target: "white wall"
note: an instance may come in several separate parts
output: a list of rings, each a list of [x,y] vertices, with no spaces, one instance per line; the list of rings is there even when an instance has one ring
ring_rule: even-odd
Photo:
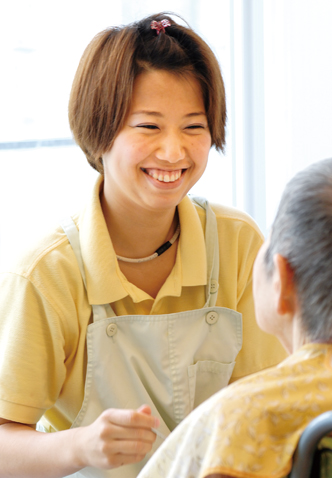
[[[264,30],[265,135],[266,181],[266,199],[267,225],[271,224],[285,183],[299,170],[311,163],[332,156],[332,2],[328,0],[269,0],[264,2]]]

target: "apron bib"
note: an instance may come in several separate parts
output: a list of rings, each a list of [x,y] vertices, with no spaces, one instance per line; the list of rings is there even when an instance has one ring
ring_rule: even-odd
[[[151,407],[153,415],[158,416],[160,420],[159,430],[165,435],[169,434],[195,407],[228,384],[235,364],[236,357],[242,346],[242,321],[241,314],[233,310],[215,306],[218,291],[219,249],[216,218],[207,201],[200,197],[193,200],[206,210],[206,244],[208,277],[206,291],[206,305],[201,309],[172,314],[148,315],[116,316],[109,304],[93,306],[93,322],[88,326],[87,337],[87,350],[88,360],[85,385],[85,392],[82,407],[71,427],[89,426],[106,408],[135,409],[146,403]],[[135,478],[154,452],[163,441],[157,436],[152,450],[140,463],[124,466],[110,470],[103,470],[89,467],[69,476],[73,478]],[[75,224],[71,220],[62,224],[77,258],[84,283],[85,276],[79,241],[79,234]]]

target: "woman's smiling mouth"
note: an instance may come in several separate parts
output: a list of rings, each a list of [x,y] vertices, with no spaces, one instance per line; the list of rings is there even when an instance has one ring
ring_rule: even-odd
[[[167,171],[159,169],[149,169],[141,168],[143,172],[144,172],[155,179],[161,182],[167,182],[165,183],[173,182],[177,181],[181,176],[183,171],[182,169],[170,171]]]

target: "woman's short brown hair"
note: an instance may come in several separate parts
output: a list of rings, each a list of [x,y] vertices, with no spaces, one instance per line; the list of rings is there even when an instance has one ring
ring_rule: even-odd
[[[125,119],[130,109],[134,80],[142,71],[164,70],[180,75],[190,73],[200,82],[212,141],[217,149],[223,150],[225,139],[226,107],[224,85],[218,61],[209,46],[190,28],[177,23],[167,14],[162,13],[147,17],[140,21],[121,27],[114,27],[107,29],[96,35],[86,49],[82,57],[73,82],[69,104],[69,121],[75,140],[84,152],[90,164],[101,173],[103,173],[102,155],[111,149],[114,140],[124,125]],[[167,18],[171,25],[158,35],[156,30],[151,29],[151,21],[160,21]]]

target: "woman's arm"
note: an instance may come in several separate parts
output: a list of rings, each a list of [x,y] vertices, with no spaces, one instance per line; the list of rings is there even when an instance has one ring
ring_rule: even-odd
[[[89,426],[51,433],[44,433],[36,431],[34,425],[27,425],[10,421],[0,418],[0,478],[7,478],[11,476],[18,478],[59,478],[74,473],[87,466],[108,469],[141,461],[151,449],[156,437],[150,427],[159,427],[159,421],[151,415],[151,409],[147,406],[143,406],[136,410],[127,410],[109,409],[102,413],[97,420]]]

